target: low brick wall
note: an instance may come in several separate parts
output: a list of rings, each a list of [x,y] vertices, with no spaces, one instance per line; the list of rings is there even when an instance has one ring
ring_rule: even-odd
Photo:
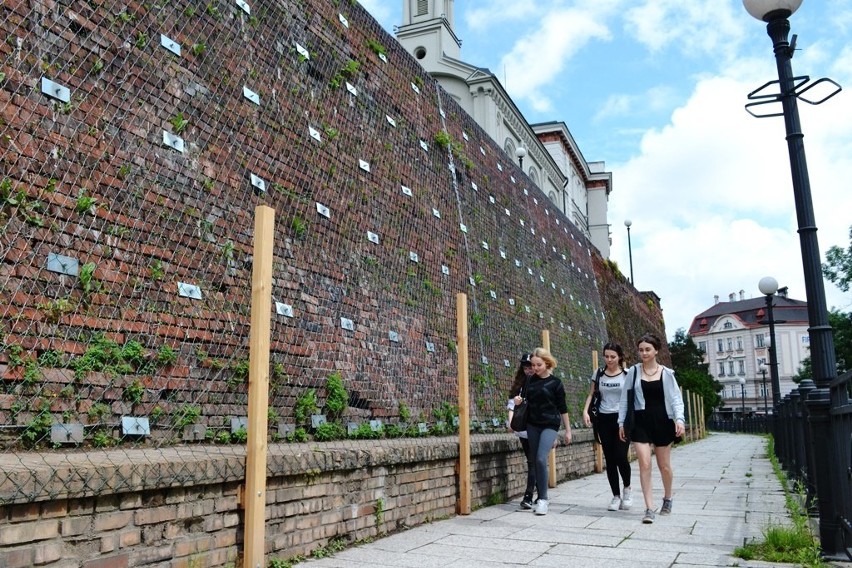
[[[243,521],[240,493],[244,478],[245,448],[241,446],[194,446],[185,448],[120,450],[75,454],[40,454],[0,464],[0,566],[11,568],[34,566],[99,568],[132,566],[181,567],[237,566],[242,551]],[[269,445],[266,538],[268,558],[306,554],[338,537],[353,542],[455,515],[458,496],[458,441],[457,437]],[[499,497],[515,498],[524,490],[526,464],[517,438],[507,434],[484,434],[471,437],[472,505],[479,508]],[[593,472],[594,454],[590,430],[576,431],[574,444],[557,448],[557,478],[561,480]]]

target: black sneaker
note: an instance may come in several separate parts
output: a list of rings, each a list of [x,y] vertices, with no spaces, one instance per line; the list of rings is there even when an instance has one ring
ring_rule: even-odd
[[[664,498],[662,506],[660,510],[660,515],[667,515],[671,514],[673,502],[672,498]]]
[[[520,508],[524,510],[531,510],[533,507],[533,503],[531,498],[525,498],[521,501],[520,506]]]
[[[646,509],[645,513],[642,519],[642,523],[647,524],[651,524],[654,522],[655,518],[655,514],[653,510],[651,509]]]

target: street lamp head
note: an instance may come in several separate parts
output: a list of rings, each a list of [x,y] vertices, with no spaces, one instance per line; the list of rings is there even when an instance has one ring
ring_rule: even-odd
[[[778,283],[776,279],[770,276],[762,278],[759,282],[758,287],[761,293],[767,296],[773,295],[777,292],[778,288]]]
[[[761,363],[758,368],[758,369],[761,373],[765,373],[767,370],[767,366],[763,363]]]
[[[628,229],[632,226],[632,222],[630,219],[626,219],[624,222],[624,224]]]
[[[523,158],[527,155],[527,150],[522,146],[520,146],[516,148],[515,152],[515,156],[522,159]]]
[[[743,5],[748,13],[757,19],[766,22],[780,18],[787,18],[793,14],[802,4],[802,0],[743,0]]]
[[[741,386],[746,384],[746,379],[744,377],[740,377],[739,380],[739,382]]]

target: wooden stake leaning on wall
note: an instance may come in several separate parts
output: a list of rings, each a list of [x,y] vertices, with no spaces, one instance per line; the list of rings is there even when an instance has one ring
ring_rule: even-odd
[[[248,400],[248,414],[245,498],[244,557],[243,568],[265,568],[265,514],[266,492],[268,405],[272,289],[274,230],[274,211],[270,206],[256,206],[253,251]]]
[[[603,457],[602,446],[593,440],[594,456],[595,461],[594,470],[597,474],[603,472]],[[592,354],[593,372],[596,373],[599,367],[599,359],[597,350],[593,350]]]
[[[548,482],[548,487],[553,488],[557,487],[556,472],[556,451],[553,447],[548,456],[548,469],[549,473]],[[550,351],[550,343],[549,330],[542,330],[542,346],[545,350]]]
[[[459,487],[458,514],[467,515],[471,514],[471,470],[470,443],[470,411],[469,378],[468,327],[467,294],[458,293],[456,298],[457,318],[457,349],[458,373],[459,444]]]

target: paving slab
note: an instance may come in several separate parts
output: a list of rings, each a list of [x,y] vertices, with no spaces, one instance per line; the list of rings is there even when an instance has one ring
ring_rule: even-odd
[[[735,559],[732,552],[747,540],[760,538],[768,526],[790,523],[783,493],[767,455],[767,441],[764,437],[741,434],[713,433],[703,440],[675,447],[671,453],[674,473],[673,514],[657,517],[653,525],[640,522],[645,509],[638,477],[638,465],[633,462],[633,508],[628,511],[607,511],[611,496],[604,472],[561,483],[549,491],[550,505],[548,514],[542,517],[518,508],[519,500],[478,510],[469,515],[438,521],[344,550],[329,558],[308,560],[298,565],[307,568],[430,568],[557,567],[580,565],[585,568],[642,567],[705,567],[738,566],[742,568],[778,567],[785,565]],[[662,504],[662,486],[655,463],[652,476],[656,509]]]

